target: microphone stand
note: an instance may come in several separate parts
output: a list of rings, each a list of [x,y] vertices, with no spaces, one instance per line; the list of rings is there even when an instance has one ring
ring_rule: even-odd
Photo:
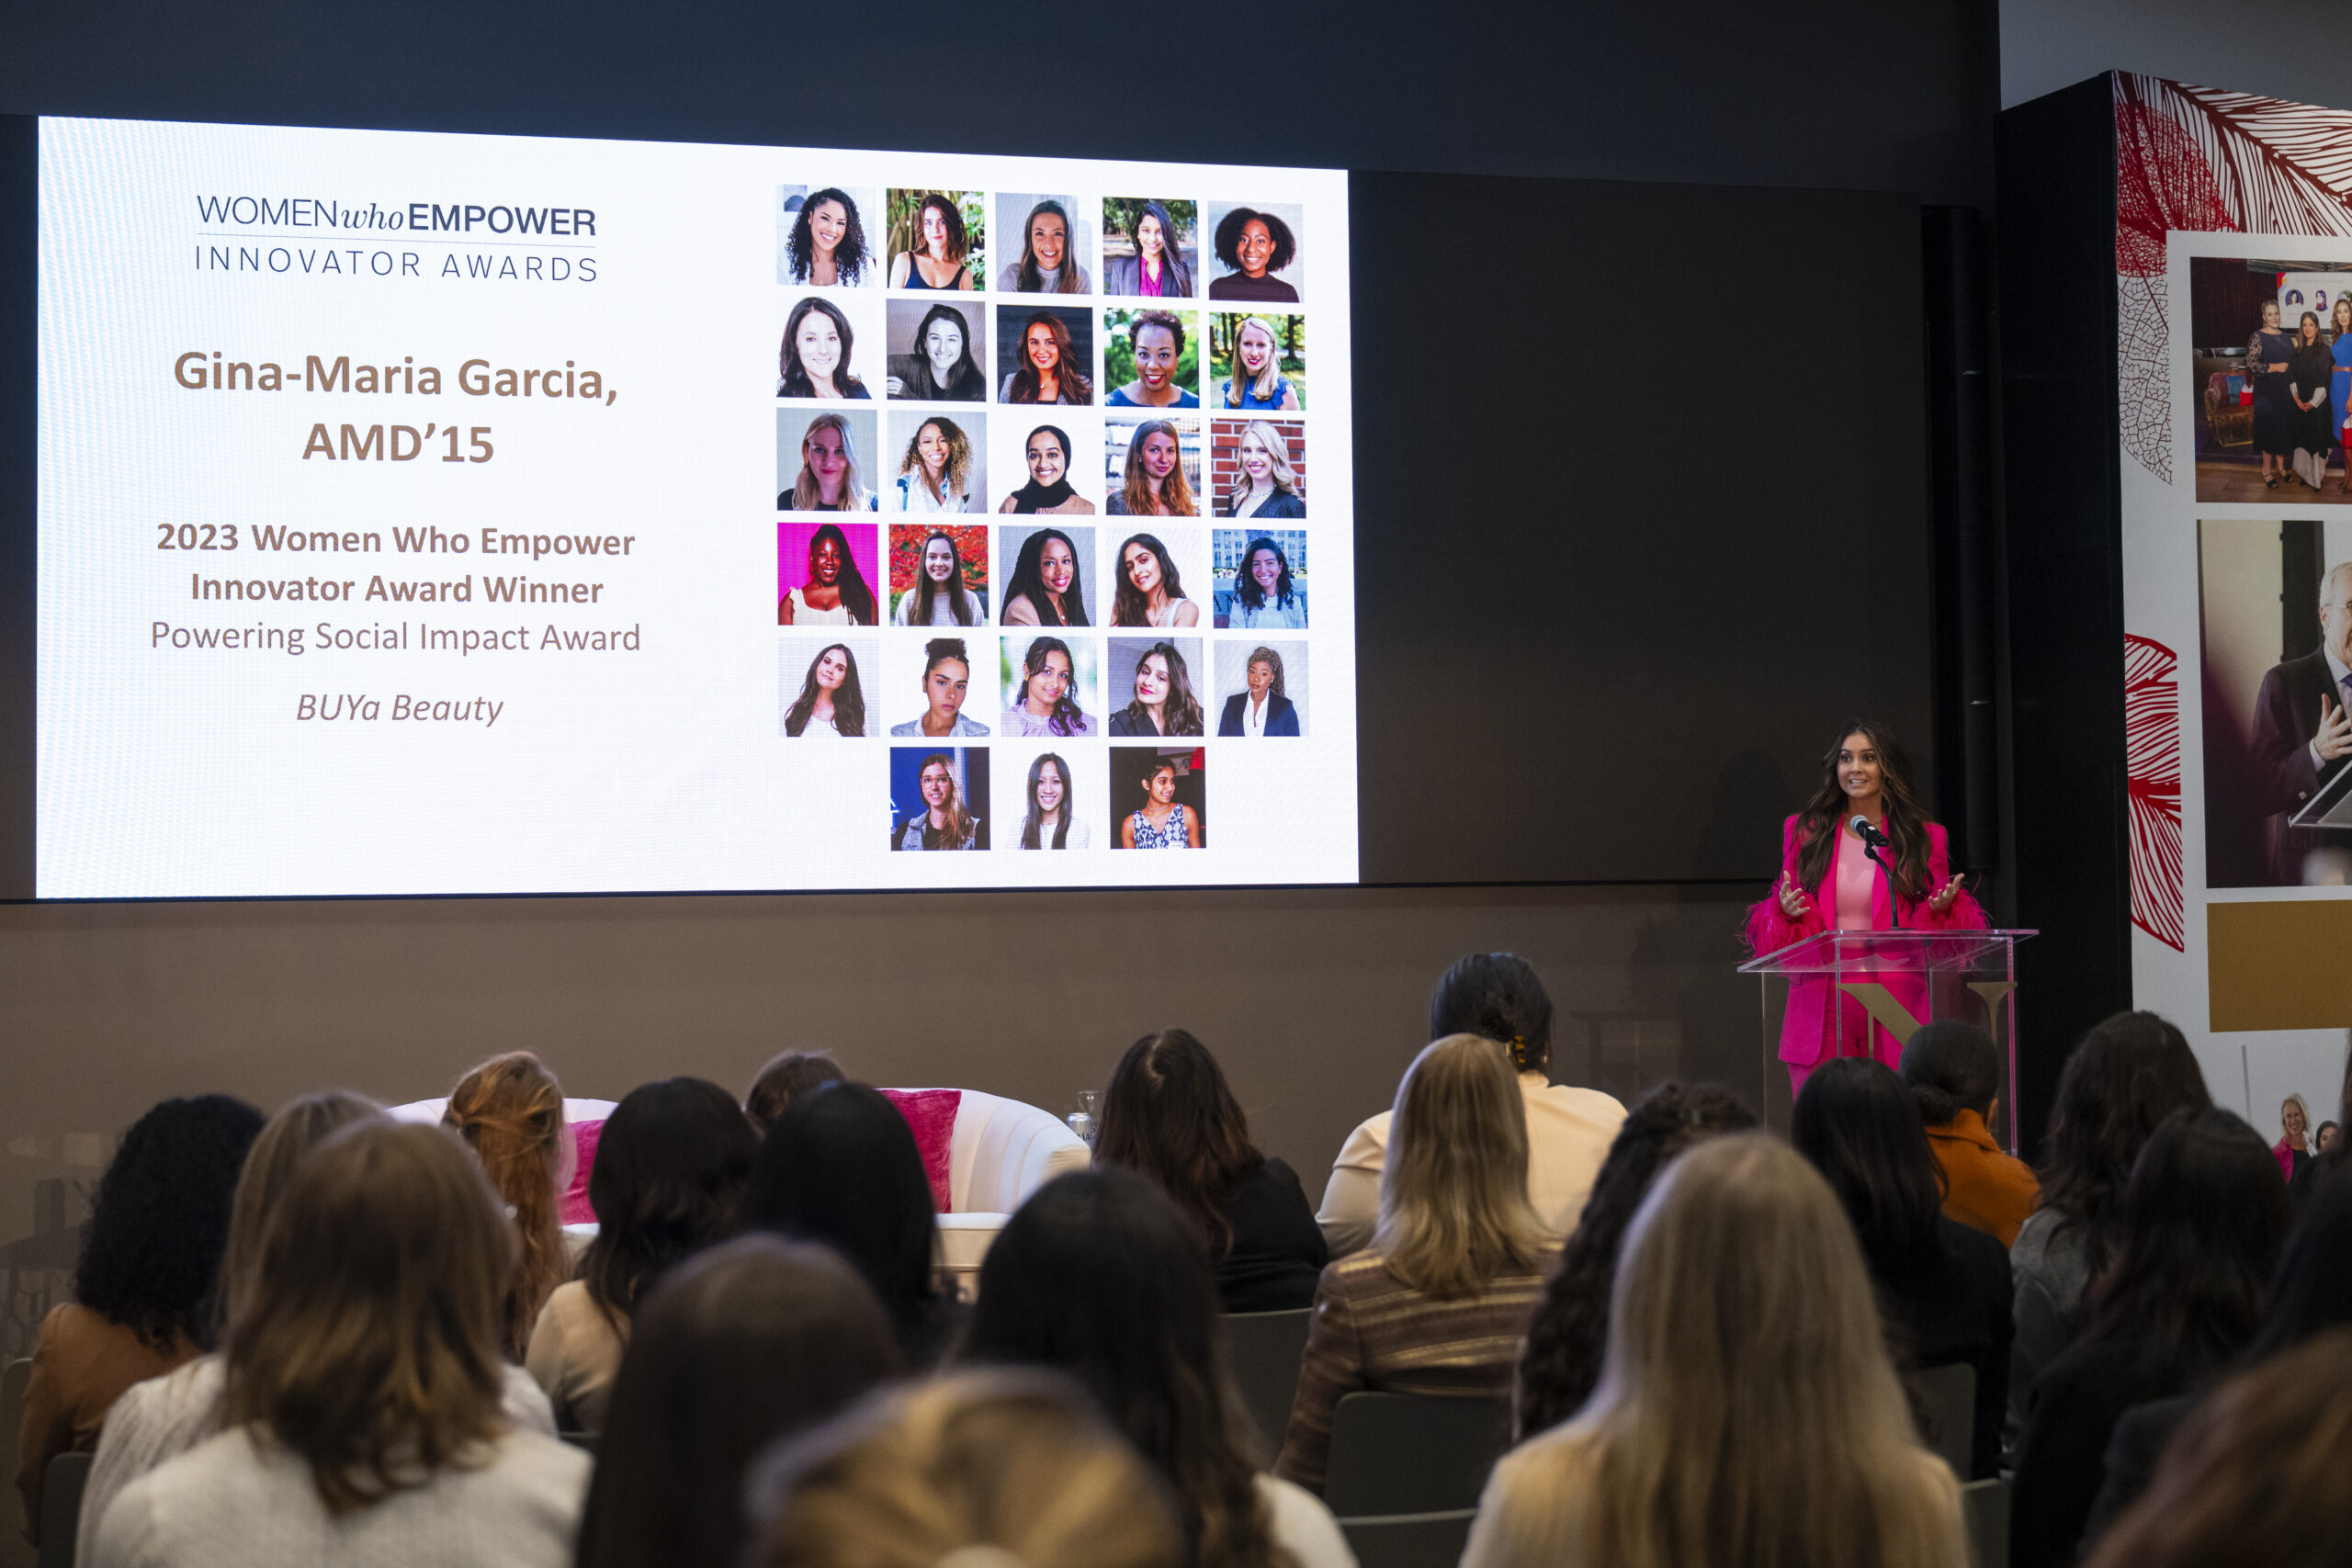
[[[1892,882],[1891,870],[1881,857],[1877,847],[1865,840],[1865,854],[1880,870],[1888,892],[1891,917],[1895,930],[1903,930],[1900,915],[1898,894]]]

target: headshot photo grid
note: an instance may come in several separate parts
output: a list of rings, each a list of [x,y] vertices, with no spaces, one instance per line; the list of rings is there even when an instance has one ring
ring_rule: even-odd
[[[777,570],[779,744],[830,739],[871,742],[877,807],[870,834],[893,851],[1207,848],[1218,811],[1250,809],[1212,787],[1219,756],[1306,734],[1311,519],[1306,490],[1316,424],[1306,393],[1305,247],[1315,241],[1304,209],[1214,189],[1188,195],[1004,192],[829,185],[816,172],[779,188],[775,331],[779,525]]]

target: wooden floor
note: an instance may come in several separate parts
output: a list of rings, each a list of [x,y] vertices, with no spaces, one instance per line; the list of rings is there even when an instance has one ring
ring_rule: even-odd
[[[2196,471],[2196,499],[2201,502],[2305,506],[2315,504],[2352,504],[2352,497],[2340,489],[2345,475],[2342,468],[2329,469],[2324,491],[2316,493],[2290,473],[2273,489],[2265,486],[2258,465],[2199,460]]]

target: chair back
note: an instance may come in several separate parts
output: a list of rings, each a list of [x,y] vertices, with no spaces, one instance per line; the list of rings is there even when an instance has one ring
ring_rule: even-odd
[[[0,1476],[13,1476],[16,1472],[17,1451],[24,1406],[32,1362],[28,1358],[13,1359],[0,1369]],[[35,1551],[25,1538],[20,1504],[11,1501],[0,1509],[0,1568],[35,1568]]]
[[[1295,1310],[1227,1314],[1223,1319],[1230,1360],[1244,1406],[1265,1441],[1268,1460],[1277,1455],[1284,1441],[1313,1313],[1312,1307]]]
[[[1426,1513],[1342,1518],[1340,1524],[1360,1568],[1458,1568],[1476,1509],[1468,1508]]]
[[[1963,1515],[1975,1568],[2007,1568],[2009,1554],[2009,1487],[2007,1482],[1997,1477],[1965,1484],[1962,1488]]]
[[[1476,1508],[1491,1468],[1509,1444],[1509,1403],[1503,1396],[1445,1396],[1389,1393],[1355,1393],[1341,1398],[1334,1414],[1325,1487],[1325,1503],[1341,1518]]]
[[[38,1568],[73,1568],[76,1553],[76,1540],[83,1495],[94,1457],[89,1451],[60,1453],[50,1461],[44,1480]]]
[[[1951,1466],[1955,1475],[1965,1482],[1972,1474],[1976,1381],[1975,1369],[1962,1362],[1921,1369],[1914,1378],[1924,1406],[1925,1427],[1921,1435],[1927,1445]]]

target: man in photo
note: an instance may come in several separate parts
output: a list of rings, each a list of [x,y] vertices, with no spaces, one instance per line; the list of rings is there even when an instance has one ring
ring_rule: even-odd
[[[2352,856],[2352,831],[2290,827],[2290,817],[2343,772],[2352,753],[2352,561],[2340,562],[2324,578],[2321,597],[2321,645],[2312,653],[2279,663],[2265,673],[2256,701],[2252,741],[2259,808],[2276,819],[2274,873],[2279,885],[2299,886],[2310,881],[2308,861],[2319,850]]]
[[[1300,730],[1295,705],[1284,694],[1283,666],[1279,653],[1263,646],[1251,650],[1246,671],[1246,691],[1231,695],[1225,704],[1216,733],[1220,736],[1299,736]]]
[[[891,727],[893,738],[985,737],[990,734],[987,727],[961,714],[969,685],[969,660],[963,638],[941,637],[928,641],[922,685],[927,706],[923,716]]]

